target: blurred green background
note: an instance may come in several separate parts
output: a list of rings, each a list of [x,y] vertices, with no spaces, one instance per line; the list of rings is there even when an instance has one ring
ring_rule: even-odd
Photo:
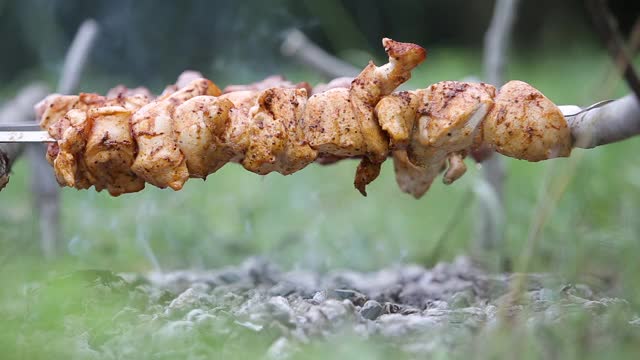
[[[0,277],[4,290],[16,289],[28,282],[75,269],[96,268],[117,271],[138,271],[217,267],[237,263],[248,256],[263,255],[286,268],[310,268],[324,271],[341,267],[370,270],[396,263],[415,262],[426,265],[470,252],[474,239],[475,198],[471,194],[479,173],[474,162],[468,161],[469,171],[462,180],[447,188],[438,181],[421,201],[401,193],[395,183],[392,166],[388,163],[365,199],[351,186],[356,163],[347,161],[330,167],[312,166],[291,176],[250,174],[237,165],[228,165],[205,181],[191,179],[180,193],[150,187],[139,193],[113,198],[104,193],[63,189],[63,231],[60,257],[52,262],[42,262],[29,190],[29,169],[23,160],[16,165],[10,184],[0,195]],[[158,92],[184,69],[197,69],[219,85],[255,81],[273,73],[286,75],[290,80],[316,83],[327,79],[278,52],[286,30],[295,26],[328,51],[361,68],[370,59],[385,61],[379,40],[384,36],[417,43],[428,49],[430,55],[408,83],[411,88],[425,87],[434,82],[482,75],[482,40],[492,13],[493,1],[346,1],[163,1],[64,1],[24,0],[0,2],[0,94],[6,99],[31,80],[44,80],[55,86],[67,47],[80,23],[89,16],[101,23],[101,34],[80,87],[82,91],[104,92],[115,84],[145,85]],[[549,271],[567,279],[605,287],[640,310],[640,164],[637,159],[640,139],[634,139],[588,151],[576,150],[573,157],[534,164],[507,158],[506,238],[500,254],[518,263],[534,222],[543,214],[549,215],[533,251],[531,271]],[[527,81],[558,104],[585,105],[629,92],[591,28],[582,1],[522,1],[517,18],[506,78]],[[637,2],[611,2],[626,34],[639,14]],[[557,202],[544,200],[569,181]]]

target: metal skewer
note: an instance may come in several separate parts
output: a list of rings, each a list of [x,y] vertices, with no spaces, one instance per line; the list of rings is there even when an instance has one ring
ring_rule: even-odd
[[[39,125],[34,123],[30,124],[21,123],[15,124],[8,123],[10,124],[0,124],[0,143],[41,143],[56,142],[56,140],[49,135],[47,131],[42,130]],[[615,100],[604,100],[583,108],[572,106],[564,106],[560,108],[567,108],[576,109],[576,111],[569,110],[569,114],[563,111],[565,118],[576,116],[590,110],[598,108],[608,104]]]
[[[567,115],[568,114],[563,115],[566,117],[571,117],[576,116],[583,113],[603,106],[615,101],[615,99],[608,99],[610,100],[605,100],[597,102],[587,107],[583,108],[579,111],[575,113]]]
[[[47,131],[42,130],[38,124],[29,124],[21,123],[19,124],[0,124],[0,143],[41,143],[54,142],[57,141],[49,135]]]

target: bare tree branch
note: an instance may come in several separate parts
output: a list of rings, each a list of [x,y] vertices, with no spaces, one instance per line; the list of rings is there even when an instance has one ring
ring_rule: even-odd
[[[305,65],[319,72],[330,79],[341,77],[354,77],[358,75],[361,70],[350,64],[331,55],[308,39],[304,33],[296,29],[292,29],[287,32],[285,39],[281,47],[281,51],[284,55],[293,57]]]
[[[96,21],[92,19],[88,19],[83,22],[78,29],[75,38],[74,38],[66,55],[62,73],[59,82],[57,91],[62,94],[71,94],[77,92],[81,77],[96,39],[99,31],[99,27]]]
[[[485,81],[496,86],[500,86],[504,81],[504,77],[506,66],[507,52],[511,37],[512,30],[515,22],[516,12],[519,0],[496,0],[493,15],[487,32],[485,33],[483,61]]]
[[[39,224],[41,236],[41,245],[46,258],[55,258],[60,228],[60,189],[43,154],[46,152],[46,146],[42,144],[35,144],[27,148],[28,157],[30,158],[32,175],[31,180],[31,187],[35,202],[35,209],[39,216]],[[58,86],[58,92],[64,94],[71,94],[76,92],[83,72],[93,46],[97,37],[99,30],[98,24],[93,20],[89,19],[84,21],[80,26],[67,52],[62,72]]]
[[[624,69],[625,63],[624,54],[620,54],[609,67],[604,76],[604,83],[599,88],[598,94],[608,94],[612,93],[619,80],[618,74]],[[632,27],[627,43],[628,52],[630,57],[633,58],[637,52],[640,45],[640,17],[638,17]]]
[[[504,215],[504,195],[505,171],[504,160],[495,154],[491,154],[483,163],[480,181],[476,188],[479,200],[479,206],[475,233],[478,252],[488,253],[492,250],[500,247],[503,241]],[[504,82],[507,53],[514,24],[519,0],[496,0],[493,15],[484,40],[484,53],[483,60],[485,80],[497,87]]]
[[[597,32],[601,39],[604,43],[614,61],[622,65],[621,69],[624,77],[628,85],[640,100],[640,78],[633,68],[632,58],[625,46],[623,38],[619,31],[617,21],[604,0],[587,0],[587,7],[590,13]]]

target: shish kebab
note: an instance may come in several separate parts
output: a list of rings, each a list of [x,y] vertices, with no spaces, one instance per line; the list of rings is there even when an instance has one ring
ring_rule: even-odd
[[[275,76],[253,85],[227,87],[223,92],[212,82],[193,72],[186,72],[156,99],[144,88],[128,89],[122,86],[112,89],[106,96],[90,93],[75,95],[51,94],[35,106],[40,128],[16,125],[0,133],[0,142],[48,142],[47,159],[52,164],[59,184],[80,189],[94,187],[98,191],[105,189],[113,196],[140,191],[148,183],[161,188],[181,189],[188,178],[205,178],[229,162],[239,162],[246,170],[263,175],[273,172],[289,175],[316,161],[324,164],[347,158],[360,158],[353,185],[366,196],[366,186],[378,177],[382,162],[392,156],[398,186],[418,199],[427,191],[436,177],[444,171],[443,182],[450,184],[466,172],[464,158],[471,152],[489,149],[513,158],[536,161],[569,156],[573,142],[564,114],[559,107],[530,85],[520,81],[510,81],[498,90],[489,84],[452,81],[439,82],[424,89],[393,92],[411,77],[411,71],[426,59],[426,51],[418,45],[398,42],[385,38],[382,42],[389,59],[389,63],[378,67],[372,62],[353,80],[338,79],[322,87],[310,88],[307,83],[293,84]]]

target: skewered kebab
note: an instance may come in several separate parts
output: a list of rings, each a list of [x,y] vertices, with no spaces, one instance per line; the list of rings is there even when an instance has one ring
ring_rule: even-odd
[[[464,157],[473,149],[487,146],[505,155],[531,161],[536,161],[570,155],[572,140],[566,121],[557,106],[528,84],[517,81],[509,82],[498,91],[492,85],[449,81],[433,84],[429,88],[394,93],[396,88],[411,77],[411,71],[426,58],[425,50],[417,45],[382,39],[390,62],[379,67],[371,63],[346,87],[339,86],[308,96],[308,85],[284,83],[280,78],[242,88],[232,88],[224,94],[211,81],[188,74],[153,101],[144,90],[120,89],[105,97],[95,94],[72,96],[50,95],[36,107],[42,126],[57,141],[49,145],[47,156],[61,185],[84,189],[94,186],[99,191],[106,189],[114,196],[141,190],[147,182],[161,188],[181,189],[188,177],[205,178],[228,162],[238,162],[247,170],[263,175],[275,171],[285,175],[296,172],[315,161],[329,162],[345,158],[360,158],[354,185],[364,196],[368,184],[379,175],[381,164],[392,155],[398,184],[402,190],[418,198],[426,192],[435,178],[449,163],[443,180],[450,184],[465,173]]]

